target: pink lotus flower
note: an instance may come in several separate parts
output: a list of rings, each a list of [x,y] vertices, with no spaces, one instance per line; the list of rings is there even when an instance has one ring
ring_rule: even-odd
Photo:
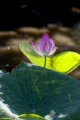
[[[54,43],[53,39],[50,38],[48,34],[45,33],[41,39],[40,42],[39,47],[34,43],[33,42],[31,43],[33,48],[35,52],[41,56],[49,56],[55,53],[55,52],[57,48],[55,45],[55,41]]]

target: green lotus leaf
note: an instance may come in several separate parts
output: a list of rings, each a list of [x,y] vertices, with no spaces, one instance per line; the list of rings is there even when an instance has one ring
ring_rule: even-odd
[[[34,114],[23,114],[18,117],[26,120],[46,120],[44,118],[38,115]]]
[[[30,117],[31,114],[34,114],[41,116],[40,119],[52,120],[77,120],[75,119],[80,120],[80,81],[77,80],[64,74],[59,73],[52,70],[30,64],[24,63],[22,63],[14,70],[10,73],[6,72],[0,72],[0,120],[2,120],[2,118],[10,118],[15,120],[19,119],[23,119],[21,118],[17,118],[22,116],[25,117],[27,116]],[[30,114],[30,115],[23,115],[25,114]],[[33,119],[35,118],[31,118],[29,119]]]

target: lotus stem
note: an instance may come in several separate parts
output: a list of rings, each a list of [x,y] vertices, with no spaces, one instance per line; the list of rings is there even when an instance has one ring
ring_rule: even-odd
[[[46,66],[46,54],[44,57],[44,69]]]

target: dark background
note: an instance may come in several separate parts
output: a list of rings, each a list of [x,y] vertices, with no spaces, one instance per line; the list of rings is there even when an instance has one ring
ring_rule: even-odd
[[[47,24],[52,23],[61,23],[65,26],[67,26],[71,27],[72,25],[80,20],[80,14],[73,13],[71,9],[72,9],[72,7],[80,8],[80,3],[79,3],[80,1],[79,0],[71,1],[73,2],[66,0],[46,0],[48,1],[44,0],[1,0],[0,3],[0,29],[1,31],[6,30],[10,30],[25,26],[29,26],[38,27],[47,26]]]

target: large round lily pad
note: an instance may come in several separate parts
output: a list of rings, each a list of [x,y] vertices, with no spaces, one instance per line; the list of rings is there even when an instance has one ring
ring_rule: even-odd
[[[16,115],[27,114],[36,114],[50,120],[51,119],[53,118],[55,120],[70,120],[76,120],[75,117],[78,120],[80,120],[80,114],[79,116],[80,108],[80,81],[68,76],[45,68],[32,65],[33,64],[22,63],[14,70],[11,73],[0,71],[0,102],[9,105],[5,107],[8,107],[12,114]],[[10,112],[7,111],[9,110],[2,107],[0,107],[0,118],[4,117],[9,116]],[[3,111],[4,108],[4,113]]]

